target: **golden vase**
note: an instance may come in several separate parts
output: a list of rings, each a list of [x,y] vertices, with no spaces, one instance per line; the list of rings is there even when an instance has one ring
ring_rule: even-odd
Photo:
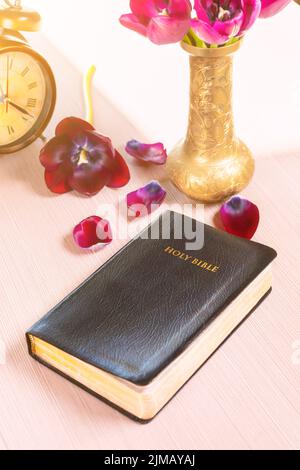
[[[239,49],[241,41],[232,45],[219,48],[209,48],[205,49],[194,47],[182,42],[182,48],[190,54],[191,83],[190,90],[190,107],[188,131],[185,140],[177,145],[170,154],[167,168],[170,178],[176,187],[191,198],[207,203],[212,203],[222,201],[243,190],[249,184],[254,172],[254,161],[251,153],[247,146],[235,136],[232,103],[232,81],[233,53]]]

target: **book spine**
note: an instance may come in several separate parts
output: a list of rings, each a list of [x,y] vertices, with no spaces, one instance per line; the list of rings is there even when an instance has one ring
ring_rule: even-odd
[[[28,348],[29,354],[34,358],[36,357],[35,350],[35,345],[34,338],[31,334],[27,333],[26,334],[26,340]]]

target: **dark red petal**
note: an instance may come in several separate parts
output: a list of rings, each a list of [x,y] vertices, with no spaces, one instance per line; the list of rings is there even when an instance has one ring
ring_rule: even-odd
[[[113,167],[113,163],[109,164],[109,159],[113,160],[115,155],[115,151],[110,138],[102,135],[94,131],[86,131],[86,132],[79,134],[77,138],[75,138],[76,143],[86,149],[89,153],[93,160],[94,159],[105,158],[108,166],[111,165],[111,169]]]
[[[259,210],[257,206],[248,200],[237,197],[233,197],[230,201],[224,204],[221,209],[220,214],[221,220],[224,227],[227,232],[236,236],[248,239],[252,239],[257,230],[259,224],[260,216]]]
[[[67,160],[70,160],[72,154],[74,150],[74,146],[68,137],[64,135],[54,138],[49,141],[40,152],[40,161],[43,166],[49,171],[54,171],[63,163]]]
[[[127,164],[123,157],[121,156],[119,152],[115,151],[115,169],[114,169],[112,177],[110,181],[107,185],[110,188],[115,189],[123,187],[127,185],[130,180],[130,172]]]
[[[101,134],[94,130],[95,131],[90,131],[88,132],[89,136],[90,134],[96,137],[97,139],[95,141],[96,143],[98,139],[99,144],[100,143],[105,144],[109,147],[111,147],[113,148],[112,142],[110,138]]]
[[[111,176],[111,171],[100,162],[94,163],[84,163],[76,167],[69,179],[69,183],[72,188],[81,194],[88,196],[92,196],[97,194],[101,190],[105,187],[110,180]]]
[[[68,117],[61,121],[56,128],[55,132],[56,136],[65,135],[69,136],[72,139],[77,135],[82,132],[87,131],[91,131],[95,130],[93,126],[89,123],[79,118],[73,117]]]
[[[93,216],[86,219],[79,224],[74,228],[73,235],[75,243],[81,248],[86,249],[101,244],[108,244],[112,242],[112,232],[111,227],[109,222],[97,216]]]
[[[45,172],[45,181],[47,186],[50,191],[56,194],[64,194],[73,190],[68,181],[72,168],[68,166],[68,168],[61,166],[56,170],[51,172],[47,170]]]

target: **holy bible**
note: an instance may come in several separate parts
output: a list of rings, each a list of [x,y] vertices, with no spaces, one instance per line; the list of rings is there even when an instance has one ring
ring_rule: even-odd
[[[28,331],[27,338],[30,355],[41,363],[130,416],[141,421],[150,421],[169,401],[266,296],[271,290],[272,279],[271,265],[277,253],[272,249],[263,245],[233,236],[173,212],[166,212],[140,235],[127,245],[41,320]],[[178,227],[188,221],[196,234],[203,234],[203,244],[195,249],[190,239],[178,235]]]

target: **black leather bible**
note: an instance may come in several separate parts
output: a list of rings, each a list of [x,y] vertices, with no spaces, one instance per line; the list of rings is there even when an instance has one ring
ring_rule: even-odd
[[[91,393],[106,401],[135,419],[148,422],[157,414],[271,290],[272,281],[271,264],[277,255],[274,250],[260,244],[238,238],[173,212],[166,212],[141,234],[127,245],[41,320],[28,331],[27,338],[30,354],[38,361],[54,370]],[[177,236],[183,223],[187,224],[200,240],[203,233],[204,244],[196,247],[191,238]]]

